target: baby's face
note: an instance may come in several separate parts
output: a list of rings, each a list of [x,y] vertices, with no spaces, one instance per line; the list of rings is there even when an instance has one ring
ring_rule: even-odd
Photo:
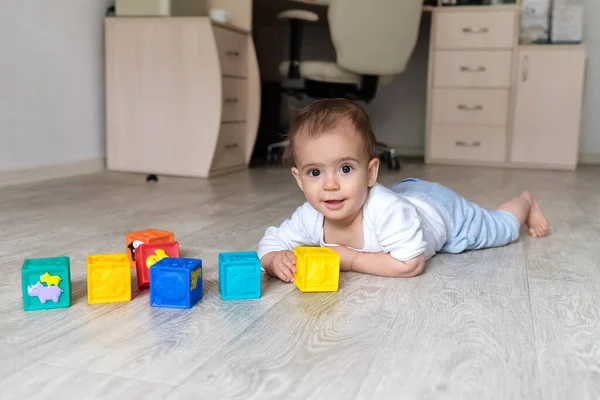
[[[368,195],[368,189],[376,183],[379,159],[370,160],[364,148],[363,140],[351,126],[342,126],[338,129],[323,134],[315,138],[311,138],[301,133],[296,137],[294,154],[296,167],[291,169],[308,202],[328,219],[342,222],[346,220],[351,221],[362,209]]]

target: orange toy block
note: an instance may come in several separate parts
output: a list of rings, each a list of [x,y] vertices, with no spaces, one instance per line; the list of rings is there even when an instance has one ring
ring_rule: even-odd
[[[143,231],[131,232],[126,235],[126,241],[127,253],[131,269],[136,267],[135,256],[135,251],[140,244],[149,244],[173,242],[174,240],[174,234],[171,232],[155,229],[141,230]]]
[[[102,254],[90,255],[87,257],[88,295],[88,303],[91,304],[121,302],[131,301],[131,269],[127,256],[124,252],[123,254]]]

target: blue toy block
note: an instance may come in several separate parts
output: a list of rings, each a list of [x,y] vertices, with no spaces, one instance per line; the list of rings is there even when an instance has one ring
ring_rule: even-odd
[[[70,260],[68,256],[58,257],[30,259],[26,259],[23,264],[21,269],[23,304],[24,311],[40,310],[71,307],[71,299]]]
[[[198,259],[184,258],[163,258],[150,268],[150,305],[153,307],[176,308],[191,308],[203,297],[202,264],[202,260]]]
[[[230,252],[219,254],[219,288],[222,299],[229,300],[260,298],[261,294],[261,287],[260,274],[261,272],[260,261],[256,252]]]

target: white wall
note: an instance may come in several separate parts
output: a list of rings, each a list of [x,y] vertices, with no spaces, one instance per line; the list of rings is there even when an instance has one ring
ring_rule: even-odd
[[[104,112],[103,21],[105,10],[113,2],[109,0],[0,0],[0,156],[0,170],[24,169],[46,165],[65,164],[104,157]]]

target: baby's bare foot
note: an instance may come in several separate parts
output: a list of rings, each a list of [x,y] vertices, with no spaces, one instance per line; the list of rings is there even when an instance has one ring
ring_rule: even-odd
[[[536,237],[542,237],[546,235],[549,229],[549,226],[544,214],[541,209],[541,208],[536,200],[530,192],[524,192],[520,195],[531,205],[530,213],[526,222],[528,228],[528,232],[531,236]]]

